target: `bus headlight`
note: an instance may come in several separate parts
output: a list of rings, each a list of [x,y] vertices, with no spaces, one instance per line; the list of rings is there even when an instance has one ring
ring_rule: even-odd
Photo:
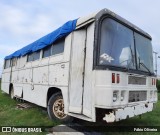
[[[118,98],[118,91],[114,91],[113,94],[113,102],[116,102]]]

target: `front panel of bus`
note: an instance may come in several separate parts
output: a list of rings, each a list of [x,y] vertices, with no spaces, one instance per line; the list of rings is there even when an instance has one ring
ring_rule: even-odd
[[[143,112],[136,113],[135,111],[134,114],[131,108],[128,113],[133,113],[129,117],[150,111],[153,109],[153,103],[157,102],[157,97],[156,80],[154,75],[153,66],[153,61],[152,50],[151,39],[139,32],[129,27],[125,24],[113,18],[108,17],[104,17],[100,22],[98,26],[98,34],[96,35],[98,40],[97,44],[95,45],[94,54],[94,59],[95,81],[95,93],[96,97],[95,102],[95,106],[98,108],[113,109],[115,115],[117,109],[124,109],[129,106],[133,107],[142,104],[142,108],[144,108]],[[125,111],[126,115],[122,118],[124,116],[119,116],[118,120],[119,119],[124,119],[128,115]],[[134,109],[138,112],[139,110]]]

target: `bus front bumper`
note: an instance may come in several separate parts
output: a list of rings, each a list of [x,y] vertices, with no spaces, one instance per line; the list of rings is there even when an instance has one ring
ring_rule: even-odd
[[[139,115],[140,115],[147,112],[151,112],[153,109],[154,103],[149,103],[143,104],[145,103],[141,104],[143,103],[133,106],[128,106],[124,108],[120,109],[116,109],[112,111],[114,112],[110,112],[110,114],[105,114],[105,117],[102,119],[109,123],[110,122],[118,121],[129,118]]]

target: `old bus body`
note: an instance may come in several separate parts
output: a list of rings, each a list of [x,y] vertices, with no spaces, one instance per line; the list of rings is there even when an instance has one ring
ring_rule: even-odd
[[[153,61],[151,40],[151,36],[142,30],[116,14],[106,9],[100,11],[81,18],[77,19],[75,29],[67,35],[62,37],[46,47],[38,50],[38,51],[26,54],[19,57],[13,57],[9,59],[5,59],[4,67],[2,75],[2,90],[12,96],[10,97],[18,97],[30,102],[46,108],[51,119],[58,119],[63,121],[67,121],[74,117],[89,121],[96,122],[98,118],[102,119],[108,122],[112,122],[117,121],[152,111],[155,103],[157,102],[157,98],[156,79],[153,70]]]

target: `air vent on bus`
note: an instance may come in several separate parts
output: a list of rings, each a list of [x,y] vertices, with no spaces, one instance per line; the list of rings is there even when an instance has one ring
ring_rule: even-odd
[[[135,102],[142,101],[146,101],[147,97],[147,92],[145,91],[130,91],[129,94],[129,102]]]
[[[130,76],[128,76],[128,84],[142,85],[146,85],[146,78],[142,77]]]

